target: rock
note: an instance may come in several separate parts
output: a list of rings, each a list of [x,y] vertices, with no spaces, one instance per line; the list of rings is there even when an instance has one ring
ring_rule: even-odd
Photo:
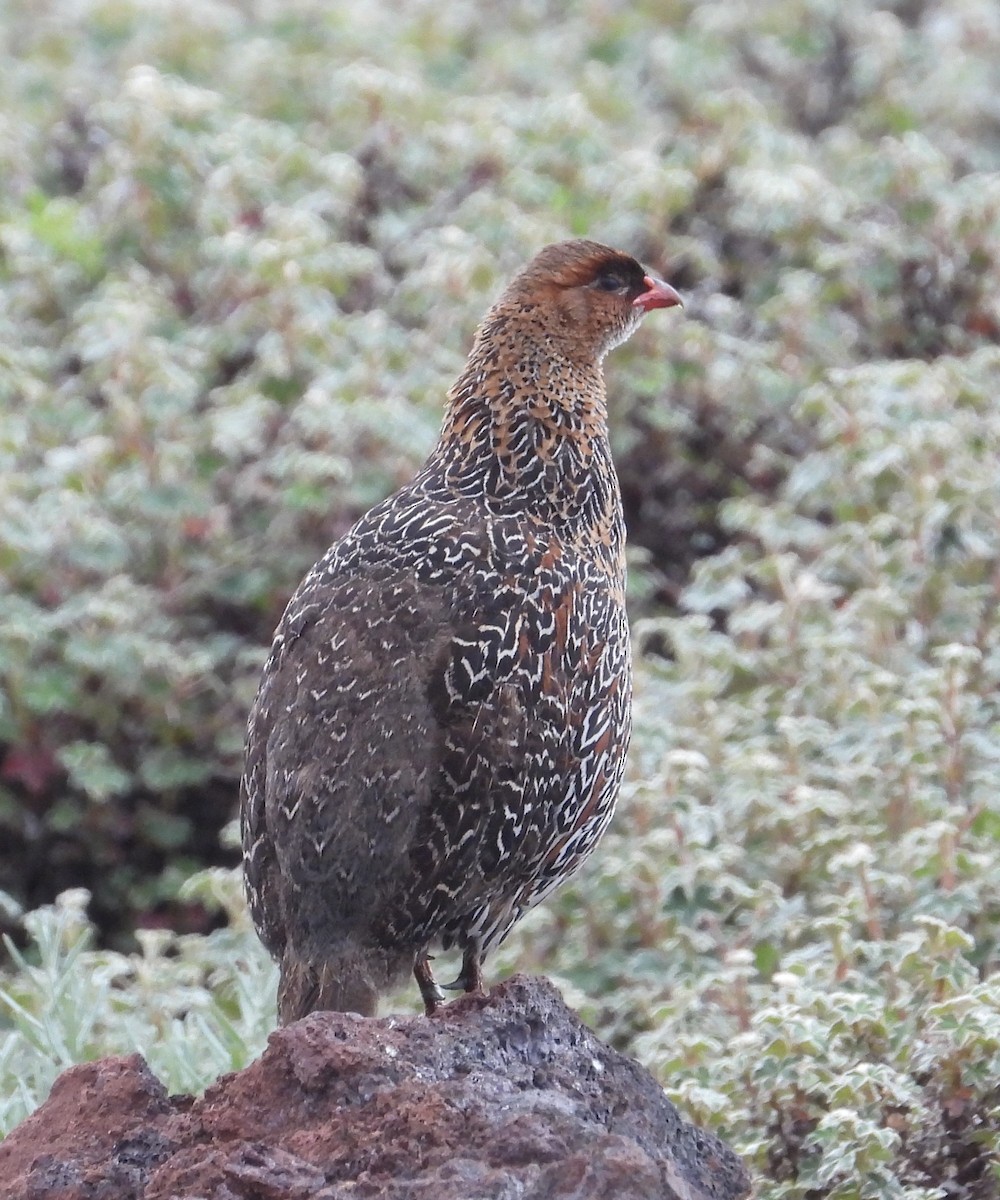
[[[0,1175],[6,1200],[601,1200],[736,1200],[750,1191],[743,1163],[718,1138],[685,1122],[647,1071],[601,1043],[568,1009],[552,985],[518,975],[487,996],[460,998],[435,1016],[364,1019],[351,1014],[317,1013],[274,1033],[262,1058],[241,1072],[220,1078],[201,1098],[169,1097],[140,1056],[111,1058],[70,1068],[59,1077],[47,1102],[0,1143]]]

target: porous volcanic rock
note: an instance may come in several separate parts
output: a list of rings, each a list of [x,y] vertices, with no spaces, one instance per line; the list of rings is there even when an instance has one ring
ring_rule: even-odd
[[[58,1078],[46,1103],[0,1144],[0,1194],[6,1200],[557,1200],[736,1200],[749,1194],[749,1181],[741,1161],[718,1138],[685,1122],[647,1071],[601,1043],[565,1005],[557,991],[544,980],[517,976],[487,996],[459,999],[433,1017],[363,1019],[352,1014],[316,1013],[273,1034],[262,1058],[241,1072],[221,1077],[201,1098],[169,1097],[138,1054],[71,1067]]]

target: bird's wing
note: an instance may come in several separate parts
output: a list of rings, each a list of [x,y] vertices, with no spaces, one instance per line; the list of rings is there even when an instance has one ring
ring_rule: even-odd
[[[293,600],[279,628],[248,726],[242,812],[245,875],[252,915],[270,951],[280,957],[287,929],[312,930],[319,939],[364,925],[404,865],[415,834],[419,808],[429,797],[438,756],[439,736],[426,695],[425,677],[444,640],[445,601],[439,589],[421,586],[409,571],[341,569],[311,576]]]

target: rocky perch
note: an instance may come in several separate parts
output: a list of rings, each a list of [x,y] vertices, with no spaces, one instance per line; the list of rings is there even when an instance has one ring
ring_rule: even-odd
[[[58,1078],[46,1103],[0,1144],[0,1191],[6,1200],[415,1200],[734,1200],[750,1193],[743,1163],[718,1138],[685,1122],[648,1072],[600,1042],[570,1011],[550,983],[521,976],[505,982],[485,998],[467,997],[432,1017],[364,1019],[351,1014],[317,1013],[274,1033],[262,1058],[241,1072],[220,1078],[201,1098],[169,1096],[138,1054],[71,1067]]]

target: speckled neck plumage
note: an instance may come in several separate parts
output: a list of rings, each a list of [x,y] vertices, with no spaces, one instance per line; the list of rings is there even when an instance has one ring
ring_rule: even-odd
[[[613,470],[608,432],[606,393],[601,363],[593,353],[571,353],[545,324],[544,315],[522,304],[500,302],[489,312],[480,327],[465,368],[452,388],[440,440],[421,475],[461,495],[481,497],[494,512],[526,512],[545,522],[558,521],[566,538],[596,547],[607,570],[623,571],[625,534],[617,478]]]

